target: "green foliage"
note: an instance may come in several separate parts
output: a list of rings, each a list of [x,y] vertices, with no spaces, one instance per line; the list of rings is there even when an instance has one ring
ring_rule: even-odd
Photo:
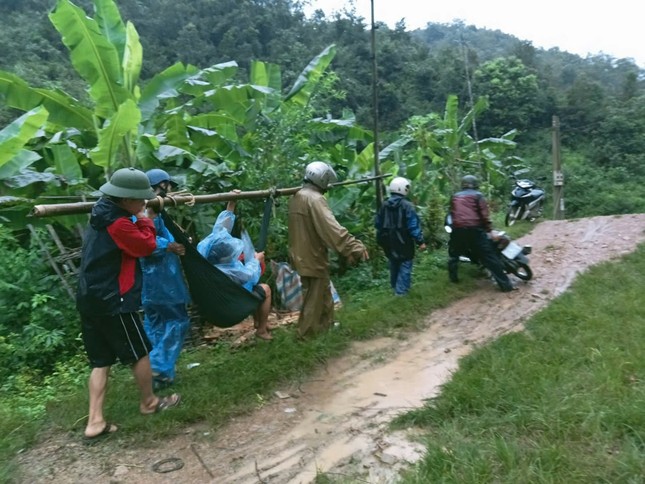
[[[575,282],[572,289],[527,323],[525,332],[504,336],[464,358],[451,380],[427,406],[398,418],[398,425],[416,425],[428,430],[427,453],[422,462],[409,472],[403,482],[590,482],[639,482],[642,478],[644,423],[641,410],[645,402],[642,380],[645,370],[642,349],[645,338],[645,313],[640,296],[645,279],[645,246],[620,261],[595,267]]]
[[[58,278],[50,274],[43,255],[34,247],[23,247],[17,243],[12,234],[6,227],[0,226],[0,305],[4,308],[0,320],[0,385],[25,371],[35,376],[49,374],[58,362],[77,352],[79,347],[77,336],[80,329],[73,302],[63,288]]]
[[[602,167],[589,162],[585,159],[574,154],[567,154],[563,162],[565,178],[564,196],[565,200],[565,210],[568,217],[582,217],[596,215],[605,215],[635,213],[642,213],[645,209],[645,187],[642,176],[639,176],[640,169],[630,170],[626,167],[618,165]]]
[[[514,129],[527,132],[536,121],[545,119],[537,104],[538,94],[538,77],[525,66],[520,59],[513,57],[505,57],[489,61],[478,67],[474,74],[474,89],[476,93],[487,96],[490,107],[478,120],[478,125],[481,135],[486,137],[493,136],[498,133],[504,133]]]
[[[87,362],[85,357],[75,356],[70,359],[57,363],[49,375],[43,378],[24,372],[13,375],[7,380],[0,384],[0,391],[4,397],[0,401],[0,452],[3,456],[7,457],[25,449],[37,441],[48,424],[46,416],[47,406],[50,402],[59,399],[62,393],[75,391],[82,386],[87,377]],[[0,461],[0,482],[12,482],[16,475],[13,463],[8,459]]]
[[[483,97],[465,114],[461,114],[456,96],[449,96],[442,117],[435,113],[410,118],[399,138],[381,152],[382,159],[393,153],[394,160],[382,163],[382,170],[407,177],[414,183],[411,196],[418,207],[426,237],[431,246],[439,246],[443,237],[444,218],[447,212],[450,197],[460,186],[461,177],[466,174],[475,174],[483,181],[482,190],[488,195],[496,194],[501,186],[505,184],[508,167],[520,161],[518,157],[509,155],[509,151],[515,149],[516,144],[513,140],[516,133],[512,131],[497,138],[474,139],[471,133],[474,121],[489,105]]]

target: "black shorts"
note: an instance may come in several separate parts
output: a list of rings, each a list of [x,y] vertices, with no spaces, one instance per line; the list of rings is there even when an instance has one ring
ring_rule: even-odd
[[[138,313],[134,312],[114,315],[93,315],[81,314],[82,336],[85,348],[92,368],[100,368],[110,366],[118,360],[123,364],[132,365],[151,352],[152,346],[146,335]]]
[[[266,293],[264,289],[260,284],[254,286],[252,292],[256,294],[262,301],[264,301],[266,297]]]

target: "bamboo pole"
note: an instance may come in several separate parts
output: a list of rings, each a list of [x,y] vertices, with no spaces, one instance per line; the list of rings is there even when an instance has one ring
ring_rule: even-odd
[[[187,204],[199,204],[223,202],[235,200],[250,199],[265,199],[270,197],[289,196],[298,192],[303,187],[293,187],[289,188],[262,190],[242,192],[237,193],[229,192],[214,194],[194,195],[182,193],[167,196],[163,198],[163,207],[170,207]],[[90,213],[95,202],[72,202],[74,203],[53,204],[35,205],[30,213],[30,216],[37,217],[47,217]],[[341,186],[372,181],[377,179],[391,176],[391,174],[386,174],[354,180],[335,183],[329,186],[332,187]],[[156,198],[147,201],[147,206],[156,209],[160,208],[160,199]]]

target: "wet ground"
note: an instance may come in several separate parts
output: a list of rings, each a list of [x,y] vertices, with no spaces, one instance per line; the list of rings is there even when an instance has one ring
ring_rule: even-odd
[[[509,294],[500,293],[489,281],[482,280],[475,292],[451,306],[434,312],[427,317],[425,330],[404,340],[383,338],[356,344],[341,358],[333,361],[302,385],[282,388],[271,401],[252,414],[235,419],[217,432],[199,425],[186,428],[183,434],[149,449],[102,449],[86,448],[66,435],[53,436],[19,457],[25,482],[92,483],[310,483],[320,471],[332,477],[352,477],[354,482],[394,483],[400,470],[421,456],[423,450],[411,432],[388,432],[387,423],[397,414],[422,405],[424,399],[434,396],[457,367],[459,359],[475,347],[508,332],[522,330],[524,321],[568,288],[578,274],[594,264],[629,253],[645,240],[645,214],[542,222],[518,242],[532,245],[531,265],[535,278]],[[152,465],[164,458],[180,459],[166,464],[167,469],[177,462],[184,464],[181,469],[166,473],[153,472]]]

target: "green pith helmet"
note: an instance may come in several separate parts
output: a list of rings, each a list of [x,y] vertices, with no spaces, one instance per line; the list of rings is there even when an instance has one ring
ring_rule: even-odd
[[[150,185],[148,178],[144,172],[133,168],[123,168],[118,170],[111,176],[110,181],[101,186],[100,190],[103,194],[114,197],[132,199],[146,200],[154,198],[155,194]]]

